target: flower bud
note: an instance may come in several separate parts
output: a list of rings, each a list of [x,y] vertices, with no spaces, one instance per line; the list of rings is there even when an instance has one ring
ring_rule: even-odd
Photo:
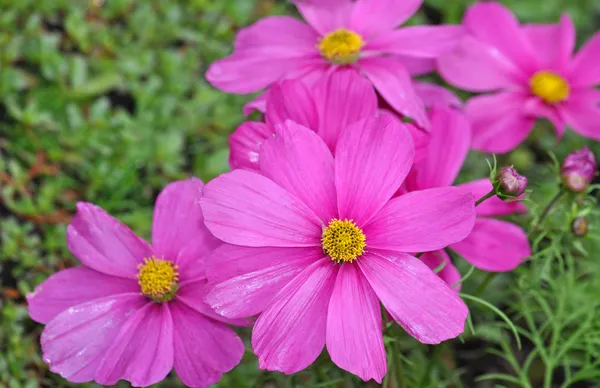
[[[584,217],[578,217],[572,222],[571,229],[573,234],[578,237],[583,237],[587,234],[589,229],[589,225],[587,219]]]
[[[521,175],[512,167],[503,167],[499,171],[493,184],[496,191],[496,195],[502,199],[518,197],[523,194],[527,186],[527,178]]]
[[[597,166],[594,155],[586,146],[580,150],[570,153],[563,162],[561,170],[561,174],[564,185],[569,190],[575,192],[582,192],[586,190],[596,174],[597,170]]]

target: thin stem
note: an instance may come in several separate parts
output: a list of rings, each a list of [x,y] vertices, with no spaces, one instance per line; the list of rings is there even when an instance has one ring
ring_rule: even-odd
[[[491,189],[493,190],[491,191],[476,201],[475,206],[477,206],[479,205],[486,200],[496,195],[495,189]]]
[[[397,345],[397,341],[393,341],[391,345],[392,345],[392,357],[394,365],[395,373],[398,385],[399,388],[406,388],[406,383],[404,379],[403,368],[402,361],[399,355],[399,350]]]
[[[498,272],[489,272],[486,277],[478,287],[473,294],[473,296],[478,297],[483,293],[489,284],[498,274]]]
[[[537,222],[532,226],[531,232],[535,231],[539,225],[541,225],[543,222],[547,217],[552,209],[556,204],[565,192],[561,189],[552,199],[546,206]]]

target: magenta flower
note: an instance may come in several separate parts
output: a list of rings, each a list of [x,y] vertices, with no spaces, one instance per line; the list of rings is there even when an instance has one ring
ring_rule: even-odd
[[[464,19],[464,26],[469,34],[453,52],[440,58],[438,65],[440,73],[449,82],[468,91],[493,93],[471,98],[466,105],[466,111],[473,128],[473,148],[486,152],[502,153],[510,151],[525,140],[538,118],[546,118],[552,122],[560,138],[564,132],[566,123],[582,136],[600,140],[600,92],[593,86],[600,84],[600,33],[595,35],[573,58],[572,54],[575,43],[575,30],[569,15],[564,15],[558,25],[521,25],[508,9],[495,2],[481,2],[470,7]]]
[[[206,75],[207,80],[217,88],[232,93],[251,93],[267,87],[278,80],[294,78],[302,78],[311,84],[323,74],[334,68],[349,67],[365,74],[379,92],[395,110],[413,119],[422,127],[428,126],[424,109],[412,86],[408,66],[414,72],[423,71],[426,66],[421,60],[431,60],[452,49],[462,35],[462,26],[418,26],[395,29],[418,10],[423,0],[332,0],[316,1],[296,0],[296,6],[308,24],[288,16],[274,16],[265,18],[238,33],[232,55],[212,64]]]
[[[27,296],[30,317],[46,326],[41,337],[43,358],[53,372],[74,383],[93,381],[103,385],[115,385],[119,379],[128,380],[134,386],[148,386],[163,380],[173,367],[182,381],[191,387],[205,387],[220,380],[221,374],[230,370],[239,363],[244,352],[244,345],[231,328],[222,323],[244,324],[244,321],[224,319],[202,301],[206,292],[205,261],[207,254],[220,244],[205,228],[198,199],[202,194],[203,184],[198,178],[169,184],[157,198],[152,228],[153,246],[149,245],[127,227],[93,204],[79,202],[76,215],[67,229],[68,247],[84,266],[64,270],[54,274]]]
[[[230,155],[229,162],[232,169],[240,168],[258,171],[260,163],[260,150],[264,141],[275,134],[275,126],[290,120],[315,131],[323,140],[334,154],[338,140],[347,126],[364,118],[374,117],[383,113],[377,110],[378,100],[374,88],[365,77],[349,69],[343,69],[324,75],[310,91],[301,80],[287,80],[274,83],[265,97],[264,111],[266,123],[258,122],[246,122],[240,125],[230,137]],[[412,125],[407,125],[418,150],[426,146],[425,132]],[[428,90],[433,89],[428,85],[422,88]]]
[[[532,254],[526,233],[517,225],[490,217],[526,212],[525,206],[519,202],[507,203],[496,197],[492,197],[476,207],[477,217],[474,227],[470,235],[462,241],[454,243],[450,247],[479,269],[496,272],[509,271],[516,267]],[[449,186],[453,184],[466,158],[470,145],[471,136],[469,124],[464,114],[455,109],[438,105],[429,111],[432,125],[426,155],[413,168],[405,182],[405,190],[409,192]],[[471,193],[477,200],[492,190],[492,185],[488,179],[481,179],[457,186],[462,190]],[[451,285],[455,284],[458,279],[454,267],[450,263],[445,266],[446,273],[438,274]],[[441,264],[440,257],[449,261],[445,252],[437,251],[437,260],[426,255],[422,257],[431,268],[436,268]]]
[[[207,184],[201,203],[207,228],[226,244],[216,250],[207,268],[208,281],[214,286],[205,299],[219,313],[230,318],[250,317],[261,313],[253,330],[252,343],[261,368],[289,373],[298,372],[312,363],[326,345],[333,362],[365,380],[381,381],[386,372],[386,359],[383,343],[380,301],[391,315],[411,335],[422,342],[433,344],[455,337],[462,332],[468,311],[461,299],[421,261],[408,253],[435,250],[461,240],[471,231],[475,216],[473,196],[454,188],[441,188],[417,192],[391,199],[412,167],[414,152],[411,136],[403,124],[390,115],[360,120],[345,129],[337,145],[335,160],[324,141],[312,131],[290,121],[278,126],[276,135],[268,139],[261,148],[260,173],[239,169],[223,175]]]
[[[565,158],[561,167],[561,173],[564,184],[570,190],[574,192],[583,192],[590,184],[597,173],[597,166],[594,154],[590,151],[588,147],[583,147],[582,149],[571,153]]]

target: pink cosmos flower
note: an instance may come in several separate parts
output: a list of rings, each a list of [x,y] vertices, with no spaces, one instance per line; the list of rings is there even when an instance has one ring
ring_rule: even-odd
[[[273,16],[265,18],[239,32],[234,44],[234,54],[212,64],[206,75],[207,80],[219,89],[232,93],[251,93],[267,87],[276,81],[288,78],[303,78],[310,84],[324,73],[342,67],[349,67],[365,74],[379,92],[395,110],[413,119],[422,127],[428,126],[424,109],[413,88],[407,66],[413,67],[412,72],[418,72],[424,65],[420,60],[431,60],[452,49],[462,35],[462,26],[418,26],[395,29],[419,9],[423,0],[332,0],[314,1],[298,0],[294,2],[308,24],[288,16]]]
[[[198,199],[202,194],[203,184],[198,178],[169,184],[157,198],[152,228],[153,246],[149,245],[126,226],[92,203],[78,203],[76,215],[67,229],[68,247],[84,266],[63,270],[50,277],[27,296],[30,315],[35,321],[46,324],[41,339],[44,360],[53,372],[74,383],[93,381],[103,385],[115,385],[121,378],[135,386],[148,386],[163,380],[173,367],[182,381],[190,387],[205,387],[220,380],[221,374],[230,370],[239,363],[244,352],[244,344],[225,323],[244,324],[242,320],[229,320],[218,315],[202,301],[206,293],[205,258],[220,243],[205,229]]]
[[[558,25],[521,25],[508,9],[493,1],[474,4],[466,13],[463,23],[468,34],[453,52],[440,58],[438,65],[441,75],[449,82],[468,91],[493,93],[472,98],[466,105],[466,111],[473,128],[472,148],[486,152],[504,153],[513,149],[527,138],[537,118],[546,118],[552,122],[560,138],[564,132],[566,123],[582,136],[600,140],[600,92],[593,86],[600,84],[600,32],[596,35],[572,58],[575,41],[575,30],[569,15],[564,15]]]
[[[462,241],[454,243],[450,247],[479,269],[496,272],[509,271],[518,266],[523,260],[532,254],[526,233],[517,225],[490,217],[526,212],[525,206],[519,202],[505,202],[496,197],[491,197],[476,208],[478,216],[471,234]],[[432,124],[426,155],[414,166],[406,180],[404,189],[409,192],[449,186],[453,184],[466,158],[470,146],[471,138],[470,126],[464,114],[460,110],[436,104],[430,111],[430,119]],[[451,285],[455,284],[460,278],[445,252],[439,250],[433,257],[427,254],[422,257],[431,268],[437,268],[444,260],[447,264],[439,275]],[[458,186],[461,190],[472,193],[477,200],[492,190],[492,185],[487,178],[466,183]]]
[[[232,169],[240,168],[258,171],[260,164],[260,150],[264,142],[275,133],[275,126],[290,120],[315,131],[323,140],[334,154],[338,140],[347,126],[364,118],[375,117],[383,113],[377,109],[378,99],[373,87],[365,77],[349,69],[343,69],[324,75],[311,90],[300,79],[280,81],[271,86],[265,100],[265,122],[246,122],[240,125],[230,137],[230,154],[229,163]],[[418,151],[426,146],[425,132],[410,124],[407,124]],[[424,91],[433,89],[427,86],[423,86]]]
[[[335,160],[324,141],[314,132],[290,121],[276,127],[276,133],[261,146],[260,173],[239,169],[221,176],[207,184],[200,202],[208,229],[226,244],[216,250],[207,267],[207,275],[213,287],[205,299],[219,313],[229,318],[241,318],[260,314],[253,331],[252,343],[261,368],[289,373],[298,372],[312,363],[326,346],[333,362],[365,380],[381,381],[386,372],[386,360],[383,342],[380,302],[397,322],[412,336],[424,343],[434,344],[457,336],[462,332],[468,311],[461,299],[421,261],[407,252],[432,251],[461,240],[471,232],[475,217],[473,196],[451,187],[416,192],[392,199],[412,166],[414,153],[411,136],[403,124],[390,115],[360,120],[345,129],[337,145]]]

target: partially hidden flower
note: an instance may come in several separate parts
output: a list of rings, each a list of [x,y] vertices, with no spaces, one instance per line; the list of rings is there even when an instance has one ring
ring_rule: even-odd
[[[582,216],[575,218],[572,223],[571,228],[573,234],[578,237],[585,237],[587,234],[589,230],[589,223],[588,221],[585,217]]]
[[[563,182],[567,189],[574,192],[583,192],[590,184],[596,175],[598,170],[594,155],[588,147],[584,147],[580,150],[578,150],[571,153],[565,158],[561,167],[561,174]]]
[[[558,24],[552,25],[521,24],[509,10],[497,2],[481,2],[469,7],[463,22],[467,34],[453,52],[438,58],[439,73],[449,82],[461,88],[475,92],[490,92],[484,95],[471,98],[466,105],[466,112],[473,127],[473,148],[484,152],[503,153],[510,151],[526,139],[538,118],[548,119],[554,126],[559,138],[563,135],[567,124],[575,131],[585,137],[600,140],[600,92],[593,86],[600,84],[600,67],[597,62],[600,57],[600,33],[598,33],[573,56],[575,41],[575,29],[569,15],[564,15]]]
[[[527,187],[528,181],[526,177],[521,175],[512,167],[502,167],[498,172],[493,182],[493,185],[496,191],[497,196],[502,199],[513,199],[523,195]]]
[[[395,110],[413,119],[422,127],[429,127],[423,107],[412,86],[409,67],[413,67],[412,72],[421,72],[420,60],[431,60],[452,49],[462,35],[462,26],[418,26],[395,28],[410,18],[421,6],[423,0],[326,0],[317,2],[297,0],[295,4],[308,24],[289,16],[273,16],[265,18],[239,32],[234,43],[234,54],[212,64],[206,75],[207,80],[217,88],[232,93],[251,93],[264,88],[281,79],[301,78],[311,83],[325,73],[341,68],[348,68],[366,75],[378,91]]]
[[[186,386],[205,387],[220,380],[221,374],[230,370],[239,363],[244,352],[242,340],[224,323],[245,324],[245,321],[222,318],[202,301],[206,293],[205,258],[220,242],[205,229],[198,201],[202,194],[203,183],[196,178],[168,184],[157,199],[152,228],[152,246],[137,236],[126,226],[95,205],[88,203],[78,203],[76,216],[66,230],[69,249],[81,262],[83,266],[63,270],[51,276],[27,296],[30,317],[46,325],[41,336],[43,359],[53,372],[74,383],[93,381],[103,385],[115,385],[121,378],[136,386],[148,386],[163,380],[173,368]]]
[[[291,120],[316,132],[334,154],[336,146],[344,130],[351,124],[365,118],[372,118],[389,112],[378,109],[378,99],[372,84],[362,75],[349,69],[342,69],[325,75],[310,89],[301,79],[279,81],[271,86],[265,98],[264,116],[265,122],[250,121],[241,124],[230,137],[230,154],[229,163],[232,169],[240,168],[258,171],[260,164],[260,150],[264,141],[275,134],[275,126]],[[426,146],[426,133],[412,124],[407,124],[413,138],[417,151]],[[423,86],[423,90],[436,90],[436,95],[442,93],[429,86]]]
[[[383,338],[380,302],[394,319],[411,335],[423,343],[434,344],[460,335],[468,312],[462,300],[420,260],[408,253],[436,250],[463,239],[472,229],[475,217],[474,196],[454,188],[440,188],[416,192],[392,199],[412,166],[414,153],[411,136],[403,124],[389,115],[361,120],[344,129],[336,148],[335,160],[326,144],[315,132],[290,121],[276,127],[277,132],[262,145],[260,161],[260,173],[238,169],[217,178],[207,184],[201,202],[207,228],[226,244],[215,251],[207,269],[207,275],[213,287],[205,299],[219,313],[232,319],[260,315],[253,329],[252,345],[262,369],[293,373],[308,367],[326,347],[334,363],[366,380],[382,381],[387,366]]]
[[[492,217],[526,212],[525,206],[520,202],[505,202],[495,196],[488,199],[476,207],[477,217],[473,231],[463,240],[453,244],[448,248],[453,250],[474,266],[485,271],[500,272],[509,271],[515,268],[531,255],[531,249],[526,233],[518,225]],[[471,132],[468,120],[460,110],[437,104],[429,112],[432,125],[426,154],[413,167],[404,184],[403,192],[409,192],[453,185],[456,178],[466,158],[471,142]],[[436,268],[446,261],[446,265],[439,274],[451,287],[461,278],[444,250],[425,254],[420,258],[432,268]],[[477,200],[494,189],[489,179],[480,179],[456,186],[461,190],[470,192]]]

